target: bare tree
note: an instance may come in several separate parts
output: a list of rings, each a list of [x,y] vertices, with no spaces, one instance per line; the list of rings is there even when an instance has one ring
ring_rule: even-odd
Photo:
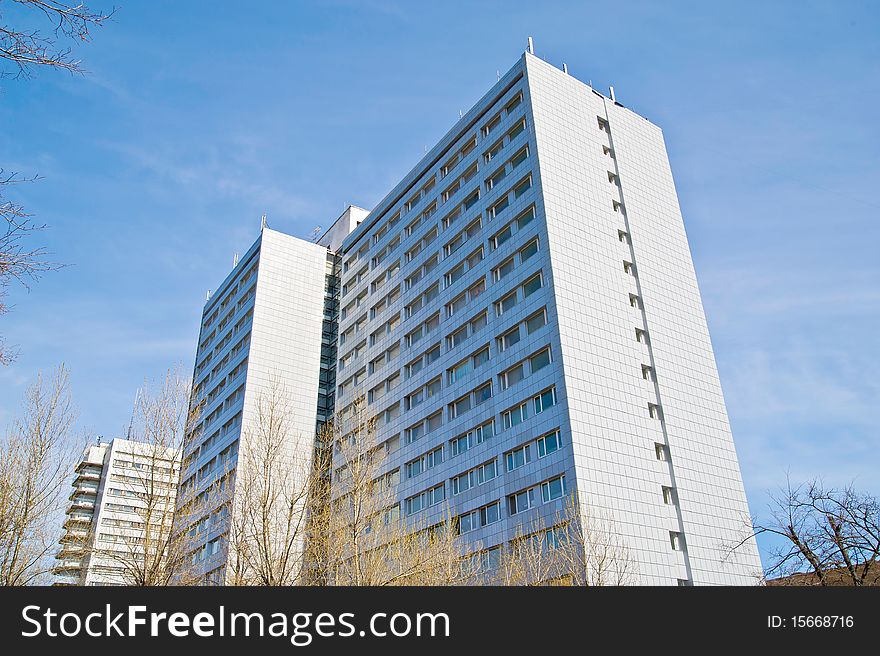
[[[499,582],[505,585],[548,585],[609,586],[634,585],[638,583],[638,564],[609,516],[579,500],[575,493],[566,498],[564,507],[548,522],[536,519],[526,526],[520,526],[511,542],[504,547],[498,572]]]
[[[399,470],[390,468],[387,456],[393,445],[378,442],[377,419],[369,415],[365,398],[360,394],[344,415],[338,415],[333,423],[326,426],[318,441],[332,452],[332,485],[317,486],[325,492],[310,504],[312,510],[310,527],[311,549],[319,562],[310,564],[311,582],[327,585],[376,586],[403,585],[450,585],[466,581],[467,572],[455,521],[447,507],[433,524],[403,516],[397,496]]]
[[[206,549],[202,534],[217,530],[229,532],[230,523],[231,491],[234,479],[234,473],[228,463],[224,463],[221,475],[205,489],[180,484],[177,489],[176,509],[172,529],[172,542],[173,548],[169,549],[169,585],[183,585],[218,584],[223,583],[212,578],[210,574],[204,571],[198,556]],[[187,474],[187,461],[192,459],[193,454],[185,446],[181,468],[182,476]]]
[[[22,21],[33,21],[32,16],[45,18],[51,29],[47,31],[17,28],[7,22],[6,11],[0,14],[0,77],[28,77],[34,69],[42,67],[65,70],[72,73],[83,73],[81,62],[72,56],[72,51],[62,45],[65,41],[85,42],[91,39],[91,29],[100,26],[112,16],[112,11],[108,14],[91,10],[83,3],[62,2],[58,0],[15,0]],[[18,183],[35,181],[36,177],[26,178],[0,170],[0,269],[0,299],[4,296],[11,282],[19,282],[27,288],[45,272],[60,267],[48,259],[46,248],[29,245],[29,238],[47,227],[35,222],[20,204],[6,197],[4,189]],[[14,357],[15,353],[0,340],[0,365],[9,363]],[[0,315],[9,309],[0,301]]]
[[[240,585],[284,586],[298,582],[302,571],[309,508],[308,504],[313,462],[314,436],[305,437],[296,433],[291,426],[292,410],[289,404],[289,395],[280,379],[273,377],[266,389],[260,392],[254,402],[254,419],[243,432],[235,475],[235,492],[228,540],[229,584]]]
[[[568,559],[561,558],[558,550],[562,545],[558,539],[558,533],[567,530],[565,526],[555,527],[548,527],[542,522],[535,520],[527,528],[518,526],[511,541],[502,546],[498,566],[494,575],[497,583],[508,586],[535,585],[543,585],[557,582],[572,583],[572,572],[565,568]]]
[[[729,547],[732,554],[748,540],[759,535],[771,535],[782,538],[781,545],[773,547],[764,578],[789,577],[791,581],[803,584],[811,581],[819,585],[846,585],[859,586],[877,583],[880,579],[880,502],[872,495],[856,491],[852,485],[842,488],[826,487],[819,478],[796,486],[788,479],[785,487],[771,496],[770,519],[766,522],[753,520],[745,539]],[[811,574],[812,578],[797,575],[804,573]]]
[[[38,582],[52,569],[50,554],[55,544],[60,513],[64,500],[63,493],[72,461],[69,438],[75,416],[69,390],[69,374],[62,364],[47,381],[41,376],[26,392],[22,416],[14,422],[0,443],[0,585],[26,585]]]
[[[571,525],[577,527],[570,538],[567,548],[562,550],[562,554],[569,559],[574,575],[574,582],[579,585],[596,586],[612,586],[635,585],[639,582],[638,563],[621,535],[614,520],[608,513],[592,507],[572,496],[567,501],[565,516],[573,520]]]
[[[184,447],[184,426],[192,417],[188,402],[189,380],[176,369],[171,369],[159,385],[147,382],[139,392],[128,437],[133,441],[131,453],[126,455],[124,461],[113,468],[122,470],[113,474],[108,484],[125,495],[133,512],[110,519],[122,529],[116,532],[117,542],[106,544],[95,534],[90,539],[89,560],[102,562],[119,569],[126,584],[138,586],[168,586],[185,562],[189,536],[173,530],[176,491],[179,483],[180,465]]]
[[[0,169],[0,242],[0,316],[9,310],[2,300],[10,284],[16,282],[27,288],[45,272],[57,268],[57,264],[50,261],[46,250],[41,247],[33,247],[28,244],[28,238],[32,233],[42,230],[45,226],[35,224],[22,206],[3,197],[3,187],[24,181],[13,174],[6,174]],[[14,354],[9,348],[5,348],[2,338],[0,338],[0,365],[9,364],[14,358]]]

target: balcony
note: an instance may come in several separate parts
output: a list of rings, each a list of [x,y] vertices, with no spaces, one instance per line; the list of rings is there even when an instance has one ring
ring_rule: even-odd
[[[86,488],[90,487],[95,490],[97,490],[100,482],[100,475],[92,475],[80,473],[77,473],[72,484],[74,488]]]
[[[92,480],[96,481],[100,480],[102,470],[99,468],[79,466],[76,470],[77,480],[82,479]]]
[[[78,575],[63,575],[59,576],[56,576],[53,581],[53,586],[75,586],[80,585],[80,580]]]
[[[76,514],[69,514],[63,524],[63,528],[68,529],[74,529],[78,528],[82,529],[87,528],[91,523],[94,515],[90,514],[74,513]]]
[[[78,575],[82,568],[82,560],[75,558],[60,559],[51,570],[53,574],[59,574],[68,573],[74,576]]]
[[[85,553],[83,546],[79,544],[65,543],[61,541],[61,548],[56,552],[55,557],[56,560],[81,560]]]
[[[76,491],[69,497],[71,504],[71,509],[77,509],[81,508],[90,509],[94,509],[96,500],[94,493],[90,494],[82,492]]]
[[[73,543],[78,544],[84,544],[89,535],[89,531],[85,530],[68,530],[61,538],[59,542],[63,544]]]

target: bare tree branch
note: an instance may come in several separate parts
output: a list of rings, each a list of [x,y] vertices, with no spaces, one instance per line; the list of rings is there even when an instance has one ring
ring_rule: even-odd
[[[754,519],[744,539],[728,548],[733,552],[752,537],[764,534],[780,537],[779,545],[772,548],[770,561],[765,570],[765,577],[800,583],[811,581],[819,585],[846,585],[861,586],[875,582],[880,575],[880,504],[874,496],[857,492],[852,485],[840,489],[826,487],[820,479],[794,486],[789,478],[785,487],[771,496],[770,519],[764,523]]]
[[[52,564],[49,556],[57,538],[57,524],[64,499],[62,494],[73,460],[69,437],[75,417],[69,390],[69,374],[62,364],[47,381],[42,376],[27,390],[21,417],[15,421],[0,443],[0,585],[27,585],[37,582],[50,571]]]
[[[7,12],[0,8],[0,77],[29,77],[33,70],[40,67],[64,70],[73,73],[84,73],[80,61],[73,58],[70,49],[59,44],[63,39],[87,43],[91,38],[91,29],[100,26],[112,17],[113,10],[106,14],[94,11],[82,3],[63,2],[59,0],[14,0],[14,5],[21,9],[16,17],[25,22],[31,21],[31,16],[47,19],[51,27],[49,32],[33,29],[17,28],[8,22]],[[34,222],[22,205],[6,197],[3,188],[16,183],[37,180],[18,177],[14,174],[5,174],[0,168],[0,315],[9,310],[2,301],[10,284],[15,281],[28,289],[44,272],[59,268],[59,264],[49,261],[47,249],[29,245],[29,238],[46,228]],[[16,355],[0,337],[0,365],[9,364]]]
[[[470,560],[464,553],[456,522],[447,506],[430,526],[422,519],[403,516],[396,494],[400,472],[391,468],[387,455],[396,446],[390,443],[377,443],[376,418],[369,415],[365,398],[361,393],[345,415],[340,414],[326,426],[318,441],[331,452],[329,476],[334,483],[312,486],[325,495],[316,495],[311,503],[310,528],[311,559],[306,570],[311,577],[303,582],[322,585],[381,586],[404,585],[452,585],[466,582],[470,574]]]
[[[292,410],[288,403],[289,395],[279,377],[272,377],[267,388],[260,393],[255,401],[255,420],[244,432],[236,469],[235,498],[229,532],[228,557],[231,562],[229,583],[236,585],[284,586],[298,583],[302,572],[309,513],[309,504],[314,437],[294,434],[291,428]]]
[[[111,521],[121,522],[114,533],[115,541],[107,544],[98,534],[90,539],[89,559],[120,570],[126,584],[137,586],[168,586],[176,579],[185,565],[190,543],[188,535],[174,530],[175,499],[180,475],[180,464],[184,448],[184,426],[191,419],[188,400],[190,381],[175,368],[168,371],[160,384],[145,383],[138,396],[129,437],[132,442],[131,462],[114,464],[113,486],[127,497],[126,502],[134,511]]]
[[[504,585],[551,585],[612,586],[635,585],[639,581],[637,562],[621,537],[615,524],[607,514],[591,507],[573,494],[566,498],[564,507],[548,522],[538,519],[517,527],[514,537],[509,544],[504,546],[497,574],[498,582]]]
[[[4,196],[3,187],[24,182],[32,182],[38,178],[24,179],[14,174],[7,174],[0,168],[0,315],[7,312],[8,308],[2,301],[8,287],[13,282],[20,284],[26,289],[30,289],[30,284],[38,280],[43,273],[60,268],[61,264],[48,260],[49,254],[45,248],[28,246],[29,238],[35,233],[42,231],[46,227],[33,222],[31,216],[19,205]],[[9,348],[4,348],[3,340],[0,338],[0,365],[10,364],[16,354]]]
[[[7,24],[0,25],[0,60],[5,60],[7,66],[0,70],[0,77],[29,77],[35,67],[46,67],[63,70],[73,73],[83,73],[80,61],[73,58],[71,49],[60,45],[59,41],[66,39],[76,42],[87,42],[91,40],[91,29],[100,26],[112,18],[115,8],[107,14],[92,10],[83,3],[72,3],[53,0],[13,0],[19,5],[33,13],[40,14],[51,24],[51,30],[47,32],[36,29],[20,29]]]

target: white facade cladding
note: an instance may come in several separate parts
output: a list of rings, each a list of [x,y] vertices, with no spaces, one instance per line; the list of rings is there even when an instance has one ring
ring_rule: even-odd
[[[660,583],[675,579],[700,584],[753,584],[761,566],[753,540],[737,557],[727,560],[724,546],[737,543],[748,520],[749,513],[701,299],[661,130],[650,122],[536,58],[526,58],[553,275],[579,493],[612,513],[637,549],[646,582]],[[679,549],[670,553],[669,546],[677,540]],[[674,491],[665,501],[663,487]]]
[[[399,478],[398,497],[403,515],[434,523],[449,505],[461,519],[462,534],[474,549],[493,550],[539,517],[551,523],[570,492],[610,522],[637,562],[639,584],[753,584],[761,568],[754,541],[736,558],[726,559],[725,547],[739,538],[748,510],[702,305],[662,136],[657,126],[527,53],[359,225],[341,246],[342,262],[336,408],[343,409],[362,392],[379,424],[379,439],[393,446],[387,468]]]
[[[179,475],[180,453],[169,449],[159,448],[137,441],[115,439],[110,442],[87,446],[75,470],[64,527],[65,531],[60,540],[61,548],[56,555],[53,585],[130,585],[135,583],[131,573],[143,559],[148,529],[155,535],[163,535],[171,524]],[[159,525],[167,521],[165,530]]]
[[[217,584],[225,581],[229,508],[235,496],[214,499],[217,483],[233,494],[240,449],[247,449],[248,434],[255,429],[259,399],[273,388],[283,394],[282,404],[290,411],[289,433],[301,447],[290,457],[311,461],[316,424],[333,411],[332,377],[335,341],[334,280],[336,257],[326,247],[264,228],[260,236],[205,305],[195,366],[192,405],[202,405],[196,424],[188,427],[189,447],[184,456],[187,465],[181,479],[178,519],[179,530],[190,533],[192,571]]]

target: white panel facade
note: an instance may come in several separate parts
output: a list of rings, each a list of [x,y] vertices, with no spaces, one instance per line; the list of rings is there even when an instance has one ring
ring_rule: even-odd
[[[277,378],[287,396],[286,403],[292,414],[291,432],[310,443],[315,435],[327,251],[324,247],[268,229],[263,231],[253,319],[244,404],[243,433],[249,428],[255,416],[254,407],[261,391],[269,388],[273,378]]]
[[[606,99],[610,135],[618,165],[622,201],[628,222],[649,342],[648,346],[657,374],[657,391],[670,453],[693,579],[696,584],[752,584],[762,572],[754,539],[750,541],[730,559],[724,546],[738,543],[749,523],[749,511],[701,298],[661,130],[635,114]]]
[[[761,569],[753,540],[738,559],[726,560],[726,547],[742,537],[748,510],[690,254],[661,132],[656,126],[540,60],[526,55],[546,216],[579,491],[585,501],[609,514],[637,554],[644,584],[753,584]]]

